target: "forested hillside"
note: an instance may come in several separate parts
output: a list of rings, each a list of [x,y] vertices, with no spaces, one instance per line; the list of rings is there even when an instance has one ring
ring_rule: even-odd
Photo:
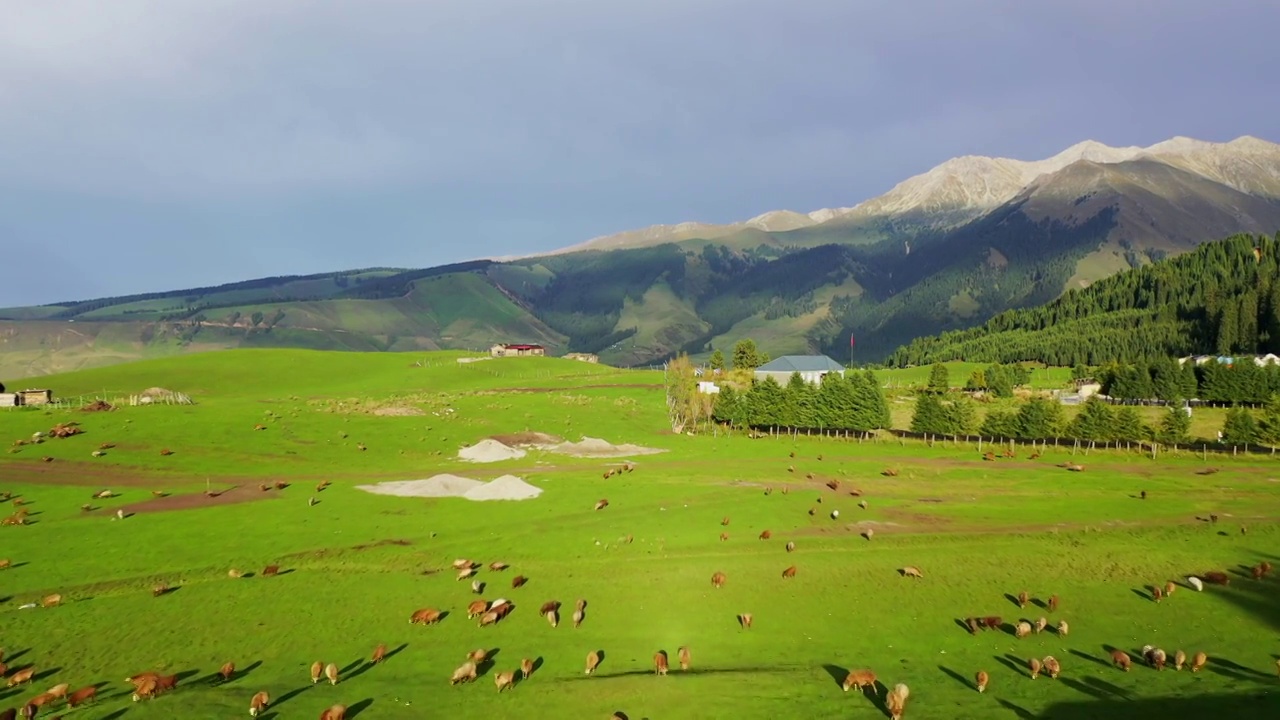
[[[1250,354],[1280,351],[1280,265],[1276,256],[1280,238],[1242,234],[1206,244],[1184,255],[1136,268],[1100,281],[1083,290],[1072,290],[1044,306],[1003,312],[977,327],[916,340],[892,353],[890,364],[900,366],[955,360],[983,362],[1039,361],[1053,365],[1099,365],[1110,362],[1147,363],[1158,359],[1195,354]]]

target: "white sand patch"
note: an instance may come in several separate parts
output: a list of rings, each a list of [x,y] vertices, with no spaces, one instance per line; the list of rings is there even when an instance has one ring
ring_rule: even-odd
[[[496,440],[487,438],[469,447],[464,448],[458,451],[458,458],[466,461],[486,463],[522,458],[527,454],[524,450],[510,447]]]
[[[404,497],[418,497],[433,498],[456,497],[476,501],[503,500],[522,500],[534,498],[541,494],[542,490],[513,475],[505,475],[487,483],[481,481],[449,474],[441,474],[428,479],[384,482],[371,485],[357,485],[357,489],[376,494]]]
[[[511,475],[504,475],[496,479],[467,491],[462,497],[475,501],[502,500],[523,500],[536,497],[542,493],[542,489],[529,484],[519,477]]]
[[[480,481],[449,474],[441,474],[428,479],[384,482],[371,485],[360,485],[356,487],[369,493],[407,497],[458,497],[484,484]]]
[[[549,451],[574,457],[621,457],[639,455],[646,455],[667,452],[663,449],[650,448],[627,443],[616,445],[602,439],[585,437],[577,443],[566,442],[544,448]]]

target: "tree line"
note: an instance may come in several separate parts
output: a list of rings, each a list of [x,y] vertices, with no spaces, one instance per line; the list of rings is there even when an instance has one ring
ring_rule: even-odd
[[[1060,366],[1145,363],[1161,358],[1207,353],[1227,355],[1280,352],[1280,265],[1277,258],[1280,236],[1241,234],[1205,244],[1190,252],[1119,273],[1080,290],[1070,290],[1057,299],[1041,306],[1002,312],[980,326],[916,340],[896,350],[889,359],[890,365],[905,366],[952,360],[987,362],[1037,361]]]
[[[1208,402],[1261,405],[1280,392],[1280,366],[1274,365],[1259,366],[1250,357],[1228,364],[1212,360],[1198,366],[1188,361],[1181,365],[1172,359],[1162,358],[1151,362],[1125,365],[1114,363],[1100,369],[1097,377],[1106,396],[1121,400],[1147,400],[1156,399],[1171,403],[1192,398]]]
[[[795,372],[784,387],[771,377],[753,382],[748,389],[739,389],[728,383],[721,385],[714,405],[713,416],[716,421],[736,427],[819,430],[871,431],[890,427],[889,408],[877,379],[871,371],[848,371],[844,377],[837,373],[827,373],[818,385],[807,381]]]

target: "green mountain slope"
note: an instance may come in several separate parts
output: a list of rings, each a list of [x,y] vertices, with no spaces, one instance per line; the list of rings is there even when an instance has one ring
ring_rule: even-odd
[[[699,355],[750,336],[769,354],[823,352],[842,360],[851,354],[856,361],[881,361],[912,340],[971,328],[1011,310],[1032,308],[1131,268],[1140,268],[1233,233],[1275,233],[1280,219],[1280,146],[1247,137],[1219,145],[1179,138],[1147,148],[1111,148],[1087,141],[1040,162],[968,157],[951,160],[857,207],[808,213],[770,212],[741,224],[657,226],[600,239],[548,255],[505,261],[482,260],[424,269],[375,268],[305,276],[272,277],[213,287],[0,310],[0,377],[10,378],[153,356],[231,347],[287,346],[363,350],[481,349],[497,342],[538,342],[555,352],[598,352],[606,363],[626,366],[658,362],[681,350]],[[894,354],[896,362],[917,362],[915,355]],[[1196,344],[1218,346],[1217,336]],[[1170,338],[1151,338],[1163,348]]]
[[[1039,361],[1055,365],[1147,362],[1192,354],[1249,354],[1280,351],[1280,237],[1241,235],[1202,245],[1190,253],[1115,275],[1082,290],[1073,290],[1041,307],[1005,312],[977,327],[916,340],[896,351],[889,360],[900,366],[955,360],[987,362]]]

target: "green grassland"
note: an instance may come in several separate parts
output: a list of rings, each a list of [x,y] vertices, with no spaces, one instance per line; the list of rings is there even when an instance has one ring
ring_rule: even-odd
[[[209,718],[242,716],[253,693],[264,688],[276,699],[265,718],[312,718],[339,701],[361,719],[606,717],[617,709],[634,718],[885,717],[880,697],[841,692],[839,681],[849,668],[873,668],[883,684],[911,686],[906,718],[1157,718],[1193,709],[1218,716],[1269,717],[1280,711],[1275,662],[1280,656],[1280,581],[1232,576],[1232,584],[1152,602],[1144,587],[1194,573],[1280,559],[1280,467],[1270,456],[1211,457],[1212,475],[1200,457],[1093,451],[1086,459],[1051,448],[1042,456],[983,462],[972,445],[936,447],[884,438],[874,442],[671,434],[666,428],[660,374],[542,358],[457,363],[463,353],[349,353],[294,350],[237,350],[143,361],[43,378],[59,397],[122,397],[156,386],[190,394],[197,404],[140,406],[93,413],[71,408],[0,410],[0,438],[11,442],[61,422],[79,422],[85,433],[0,454],[0,487],[29,501],[31,525],[0,528],[0,556],[14,563],[0,574],[0,639],[10,671],[35,664],[36,686],[0,690],[0,710],[58,683],[104,684],[97,704],[65,712],[67,718]],[[662,448],[665,453],[634,457],[636,472],[601,478],[623,459],[579,459],[542,451],[487,466],[459,462],[456,450],[488,436],[529,430]],[[485,502],[367,495],[357,483],[430,477],[443,471],[484,479],[514,472],[545,491],[533,501]],[[1135,653],[1146,643],[1210,655],[1205,672],[1117,671],[1106,664],[1108,645]],[[495,627],[478,628],[465,614],[473,595],[448,567],[459,556],[481,561],[484,599],[509,598],[517,609]],[[1069,636],[1049,632],[1020,640],[1003,631],[969,635],[955,621],[972,614],[1067,620]],[[122,678],[149,669],[184,675],[175,693],[135,705]],[[551,627],[536,611],[544,601],[588,599],[584,625]],[[498,652],[475,686],[449,687],[450,673],[478,646]],[[491,679],[526,657],[542,659],[532,678],[499,695]],[[1030,681],[1019,663],[1052,654],[1063,663],[1061,678]],[[339,685],[310,685],[306,668],[319,658],[345,668]],[[1018,607],[1005,596],[1061,597],[1059,612]],[[424,606],[449,611],[435,627],[409,626],[408,615]],[[256,571],[273,562],[288,571],[277,577],[227,578],[228,567]],[[662,648],[673,658],[669,677],[653,676],[652,655]],[[51,591],[66,597],[61,608],[20,608]],[[210,678],[229,659],[245,672],[225,685]],[[378,642],[394,652],[380,667],[363,663]],[[591,650],[604,650],[604,663],[588,678],[582,665]],[[679,646],[690,646],[694,666],[684,673],[673,662]],[[991,687],[980,696],[970,683],[979,668],[991,674]],[[121,494],[79,509],[104,486]],[[235,504],[200,493],[234,487]],[[923,581],[898,576],[904,564],[922,568]],[[158,581],[178,589],[154,599],[149,590]],[[280,480],[291,485],[263,493],[257,483]],[[734,621],[744,611],[756,618],[750,631]],[[1081,474],[1059,468],[1068,459],[1086,464]],[[729,576],[721,590],[708,582],[717,570]],[[504,573],[486,569],[495,559],[511,563]],[[191,509],[157,510],[180,499]],[[117,507],[136,513],[113,521]]]

